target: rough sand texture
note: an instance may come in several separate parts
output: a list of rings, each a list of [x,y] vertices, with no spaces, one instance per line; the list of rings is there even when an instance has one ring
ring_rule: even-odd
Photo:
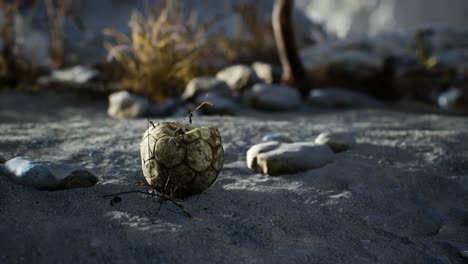
[[[7,159],[19,155],[39,159],[57,160],[76,163],[90,168],[102,178],[94,188],[48,192],[15,185],[0,174],[0,263],[333,263],[464,263],[458,251],[468,248],[468,119],[433,115],[413,115],[381,110],[306,114],[263,114],[257,119],[253,113],[250,117],[196,117],[195,123],[219,126],[225,149],[225,166],[217,181],[205,194],[189,199],[184,203],[193,215],[204,220],[193,220],[175,213],[178,209],[166,202],[161,206],[156,200],[139,194],[123,195],[120,203],[110,206],[110,198],[102,198],[104,194],[142,188],[133,184],[143,179],[138,148],[141,136],[147,127],[146,120],[110,120],[105,117],[105,105],[84,106],[75,104],[63,109],[63,100],[50,98],[48,102],[35,102],[28,96],[1,93],[0,98],[0,151]],[[268,177],[253,173],[246,168],[245,151],[268,133],[285,133],[295,140],[311,141],[323,131],[348,131],[355,135],[357,143],[350,151],[336,154],[334,162],[322,168],[284,177]]]

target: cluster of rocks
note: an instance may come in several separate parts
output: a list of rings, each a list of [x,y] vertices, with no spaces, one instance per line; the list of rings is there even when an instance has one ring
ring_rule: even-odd
[[[7,160],[0,155],[0,176],[6,176],[14,182],[18,184],[32,187],[39,190],[49,190],[49,191],[66,189],[90,187],[95,185],[99,179],[94,173],[83,167],[77,165],[62,163],[47,161],[37,161],[22,157],[16,157],[7,161]]]
[[[384,34],[370,38],[350,39],[342,41],[326,42],[303,50],[301,56],[309,75],[317,87],[343,86],[364,92],[375,97],[386,99],[409,99],[437,105],[442,109],[451,110],[467,110],[468,104],[468,32],[439,28],[425,28],[412,32]]]
[[[326,132],[318,135],[314,142],[294,142],[286,136],[279,134],[266,135],[263,139],[265,142],[253,146],[246,152],[246,160],[248,168],[258,173],[267,174],[273,176],[278,176],[286,174],[292,174],[308,170],[322,167],[333,161],[334,154],[348,150],[353,143],[353,139],[350,134],[342,133],[330,133]]]
[[[409,100],[433,104],[445,110],[468,110],[468,33],[445,29],[424,29],[411,33],[395,33],[362,39],[334,40],[322,43],[303,50],[301,56],[311,81],[311,92],[305,101],[310,105],[338,108],[376,108],[385,107],[384,100]],[[144,98],[125,92],[120,92],[109,97],[109,116],[114,117],[166,116],[183,113],[204,101],[210,101],[214,105],[203,109],[204,114],[235,115],[241,109],[247,107],[255,109],[271,111],[289,111],[302,108],[304,101],[295,88],[279,84],[282,72],[280,66],[259,62],[249,65],[234,65],[221,70],[213,77],[198,77],[189,82],[180,100],[170,99],[161,105],[156,106]]]
[[[242,65],[234,65],[221,70],[213,77],[198,77],[191,80],[187,85],[181,98],[170,98],[161,104],[156,104],[144,97],[125,91],[116,92],[109,96],[108,116],[116,118],[133,118],[149,116],[160,117],[186,115],[189,110],[204,102],[209,102],[213,105],[203,107],[202,112],[209,115],[236,115],[244,107],[266,111],[293,111],[301,108],[304,102],[298,90],[290,86],[277,84],[281,77],[281,67],[256,61],[252,66]],[[384,107],[383,103],[362,92],[341,88],[332,87],[312,90],[306,102],[313,105],[331,107],[350,107],[367,108]]]

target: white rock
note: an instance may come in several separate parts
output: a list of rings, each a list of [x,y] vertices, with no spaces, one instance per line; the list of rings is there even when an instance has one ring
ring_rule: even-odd
[[[211,115],[235,115],[238,110],[238,104],[233,100],[231,98],[222,96],[215,93],[210,93],[203,96],[198,96],[195,101],[198,105],[204,102],[208,102],[213,105],[205,105],[202,109],[203,113]]]
[[[84,83],[88,82],[98,77],[100,73],[96,70],[90,67],[78,65],[73,67],[59,70],[55,70],[52,72],[51,79],[52,81],[61,82]]]
[[[440,94],[437,99],[438,104],[442,109],[449,110],[464,110],[468,109],[468,97],[462,90],[455,88],[453,88],[449,90]]]
[[[282,71],[280,67],[266,63],[260,62],[256,62],[252,64],[252,68],[254,71],[257,77],[262,81],[266,83],[270,83],[279,82],[281,79]]]
[[[353,143],[354,143],[354,139],[351,134],[341,133],[332,133],[326,132],[318,135],[316,139],[315,138],[315,143],[328,145],[335,153],[342,152],[348,150]]]
[[[358,92],[343,88],[321,88],[310,91],[308,98],[308,103],[315,104],[330,107],[343,107],[366,108],[380,108],[384,107],[384,104],[370,96],[364,93]]]
[[[301,102],[301,97],[299,91],[296,89],[288,86],[271,84],[256,84],[252,89],[250,100],[250,104],[254,107],[258,109],[279,111],[286,110],[291,110],[296,108],[300,106]]]
[[[266,142],[273,141],[275,141],[289,143],[293,141],[287,136],[282,134],[276,133],[272,133],[270,134],[266,134],[266,135],[262,137],[262,141]]]
[[[327,145],[317,144],[309,142],[283,143],[272,141],[255,145],[248,150],[246,157],[248,167],[252,170],[259,173],[275,176],[286,174],[292,174],[307,170],[321,167],[329,163],[333,160],[333,152]]]
[[[31,186],[37,189],[44,190],[55,190],[75,188],[90,187],[96,184],[98,180],[97,176],[88,170],[82,167],[74,165],[58,163],[54,163],[47,161],[35,161],[20,157],[16,157],[6,162],[4,166],[4,170],[13,181],[18,184]]]
[[[121,91],[109,95],[109,107],[107,112],[110,117],[117,118],[135,118],[143,116],[148,112],[149,107],[150,103],[148,99],[144,97],[133,94],[127,91]]]
[[[188,100],[196,98],[198,96],[202,96],[209,93],[215,93],[227,97],[232,97],[232,92],[226,82],[212,77],[198,77],[191,80],[187,85],[182,96],[181,96],[183,100]]]
[[[257,81],[257,77],[254,71],[249,66],[241,65],[236,65],[225,68],[216,74],[216,78],[220,80],[225,81],[231,89],[236,92],[240,92]]]

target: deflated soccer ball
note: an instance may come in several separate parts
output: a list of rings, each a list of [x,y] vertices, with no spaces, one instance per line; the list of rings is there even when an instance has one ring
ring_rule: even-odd
[[[149,127],[144,134],[143,139],[140,145],[140,150],[143,173],[148,184],[154,188],[159,192],[174,197],[182,198],[194,195],[199,194],[208,188],[215,181],[223,166],[224,160],[224,152],[220,134],[217,128],[213,127],[198,127],[187,124],[181,124],[169,122],[165,122]]]

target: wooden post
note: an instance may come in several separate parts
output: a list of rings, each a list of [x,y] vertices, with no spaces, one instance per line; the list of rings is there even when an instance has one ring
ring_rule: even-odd
[[[306,96],[310,87],[307,87],[306,78],[306,74],[301,60],[298,54],[295,38],[294,29],[292,21],[292,14],[294,6],[294,0],[275,0],[272,17],[272,22],[276,44],[282,66],[283,74],[282,79],[283,83],[293,86],[299,89],[302,95]]]

